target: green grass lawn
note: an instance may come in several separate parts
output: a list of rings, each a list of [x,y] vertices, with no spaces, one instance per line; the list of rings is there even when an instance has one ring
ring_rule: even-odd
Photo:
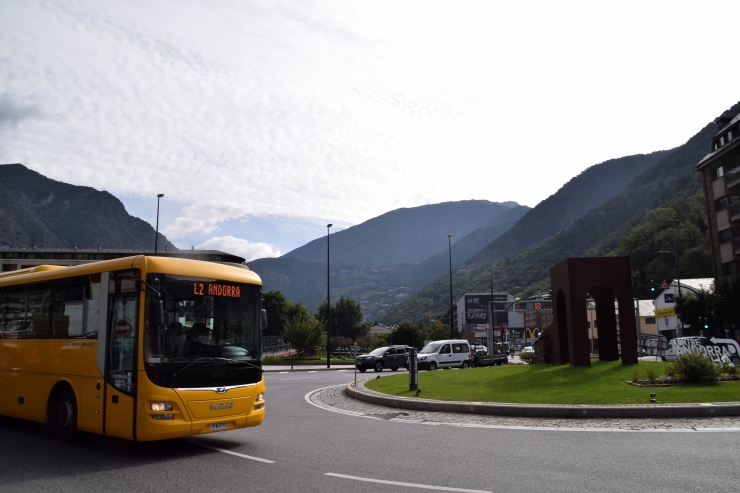
[[[739,381],[705,384],[684,384],[671,387],[638,387],[626,384],[624,380],[631,380],[633,373],[637,372],[640,379],[646,379],[646,371],[652,369],[660,377],[668,363],[640,361],[638,365],[623,365],[619,362],[600,362],[593,359],[590,367],[571,368],[567,365],[511,365],[499,367],[473,368],[465,370],[443,370],[419,372],[419,388],[423,391],[418,397],[430,399],[456,401],[522,403],[537,404],[646,404],[650,402],[649,394],[655,391],[658,403],[724,402],[740,401],[740,385]],[[413,397],[415,393],[408,390],[408,373],[367,381],[366,388],[393,395]]]

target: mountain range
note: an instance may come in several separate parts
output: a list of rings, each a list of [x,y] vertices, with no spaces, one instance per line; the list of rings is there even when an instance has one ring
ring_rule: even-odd
[[[544,230],[559,217],[565,217],[570,209],[556,206],[557,201],[568,204],[576,191],[579,196],[588,191],[590,187],[577,186],[580,176],[573,179],[553,196],[539,204],[520,220],[515,226],[457,267],[453,275],[453,297],[457,298],[466,292],[487,291],[492,276],[495,290],[526,295],[549,289],[549,267],[566,258],[609,255],[616,250],[621,239],[646,220],[648,211],[672,206],[697,194],[703,194],[700,176],[694,168],[709,149],[711,140],[716,130],[716,124],[710,121],[684,144],[672,150],[653,153],[640,160],[641,164],[631,161],[634,157],[602,163],[593,170],[599,172],[621,162],[632,162],[634,177],[613,187],[614,193],[595,200],[598,204],[561,222],[562,230],[556,227]],[[426,321],[429,315],[445,312],[449,305],[449,279],[444,276],[439,278],[409,299],[393,307],[378,318],[386,321],[407,320]],[[640,272],[633,272],[637,292],[647,293],[649,280]],[[740,103],[725,111],[722,116],[736,116],[740,110]],[[712,277],[709,271],[694,274],[703,277]]]
[[[14,248],[31,247],[35,244],[40,248],[95,248],[100,245],[104,248],[121,248],[154,249],[155,231],[150,224],[127,213],[121,201],[110,193],[83,186],[72,185],[50,179],[18,163],[0,165],[0,245]],[[174,250],[178,249],[160,233],[159,244],[161,248],[168,247]]]
[[[646,222],[651,210],[682,206],[702,192],[700,177],[694,168],[708,150],[716,125],[709,122],[684,144],[674,149],[623,157],[593,165],[561,187],[556,193],[531,208],[514,203],[474,200],[441,203],[394,210],[329,236],[331,299],[346,295],[361,302],[366,319],[397,323],[406,320],[424,322],[447,311],[449,303],[449,271],[452,263],[453,297],[457,298],[466,292],[489,291],[492,278],[495,290],[524,295],[549,289],[549,267],[568,257],[612,255],[633,229]],[[152,248],[154,229],[143,220],[130,216],[117,198],[107,192],[53,181],[19,164],[0,165],[0,246],[59,247]],[[301,301],[314,311],[327,295],[327,237],[321,237],[280,257],[252,260],[249,267],[261,276],[265,290],[280,289],[290,301]],[[633,274],[638,292],[646,287],[645,270],[637,266]],[[736,115],[740,110],[740,102],[722,115]],[[175,247],[160,234],[160,245]]]

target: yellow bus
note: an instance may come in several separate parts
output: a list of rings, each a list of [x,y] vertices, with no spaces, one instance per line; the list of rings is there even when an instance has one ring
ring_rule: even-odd
[[[266,321],[261,305],[261,279],[246,267],[174,258],[148,257],[144,255],[69,267],[41,266],[0,274],[0,414],[53,425],[64,439],[73,440],[83,431],[140,441],[158,440],[256,426],[263,422],[265,386],[261,364],[261,330]]]

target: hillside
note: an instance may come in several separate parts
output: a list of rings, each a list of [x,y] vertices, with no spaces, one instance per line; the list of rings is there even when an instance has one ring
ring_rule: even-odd
[[[520,293],[549,288],[549,267],[565,258],[589,255],[603,255],[615,249],[619,238],[628,233],[631,224],[637,224],[645,210],[667,203],[679,193],[689,196],[695,192],[695,185],[686,187],[689,182],[699,183],[692,167],[698,162],[697,155],[703,156],[708,148],[711,130],[707,127],[683,146],[671,151],[663,151],[611,160],[589,168],[562,187],[558,192],[539,204],[520,220],[516,225],[477,254],[459,266],[453,276],[453,294],[455,298],[467,292],[489,290],[491,270],[493,270],[494,289]],[[385,321],[410,320],[427,320],[429,315],[443,313],[449,304],[449,279],[443,276],[381,317]]]
[[[499,203],[482,200],[467,200],[469,201],[450,202],[393,210],[342,231],[331,234],[331,259],[356,265],[394,264],[401,263],[419,263],[447,247],[447,234],[453,234],[453,243],[471,232],[491,225],[497,216],[519,205],[515,203]],[[284,255],[284,256],[306,261],[325,262],[327,245],[326,238],[319,238]]]
[[[453,233],[453,265],[458,265],[514,224],[530,208],[512,203],[501,204],[485,201],[463,201],[430,205],[392,211],[348,229],[331,235],[331,277],[332,297],[349,296],[361,302],[365,315],[372,319],[381,310],[395,304],[427,283],[441,272],[450,270],[446,234]],[[320,238],[279,258],[259,259],[249,263],[251,269],[260,274],[265,290],[280,289],[289,300],[301,301],[314,310],[326,297],[326,238]],[[430,262],[421,268],[418,259]]]
[[[120,201],[110,193],[87,187],[72,185],[52,180],[19,164],[0,165],[0,246],[19,247],[29,247],[35,244],[40,248],[71,248],[75,245],[81,248],[94,248],[101,244],[105,248],[154,248],[155,231],[147,222],[129,215]],[[163,249],[166,244],[170,249],[177,249],[160,233],[159,244]]]

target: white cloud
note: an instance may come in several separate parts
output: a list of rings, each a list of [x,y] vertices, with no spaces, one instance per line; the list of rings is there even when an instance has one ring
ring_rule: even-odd
[[[658,2],[452,2],[237,1],[123,1],[64,3],[6,0],[0,3],[0,109],[9,108],[0,154],[0,163],[21,162],[54,179],[105,189],[118,196],[156,197],[157,192],[184,207],[178,217],[159,228],[174,239],[218,232],[232,219],[250,216],[355,224],[396,208],[461,199],[513,200],[533,207],[586,167],[609,158],[677,146],[738,99],[736,84],[740,70],[717,45],[716,32],[734,32],[740,2],[675,6]],[[706,67],[722,67],[722,74],[707,85]]]
[[[265,243],[257,243],[229,235],[221,237],[214,237],[195,247],[196,249],[217,250],[241,256],[248,261],[260,258],[274,257],[278,257],[282,255],[280,251],[273,245]]]

